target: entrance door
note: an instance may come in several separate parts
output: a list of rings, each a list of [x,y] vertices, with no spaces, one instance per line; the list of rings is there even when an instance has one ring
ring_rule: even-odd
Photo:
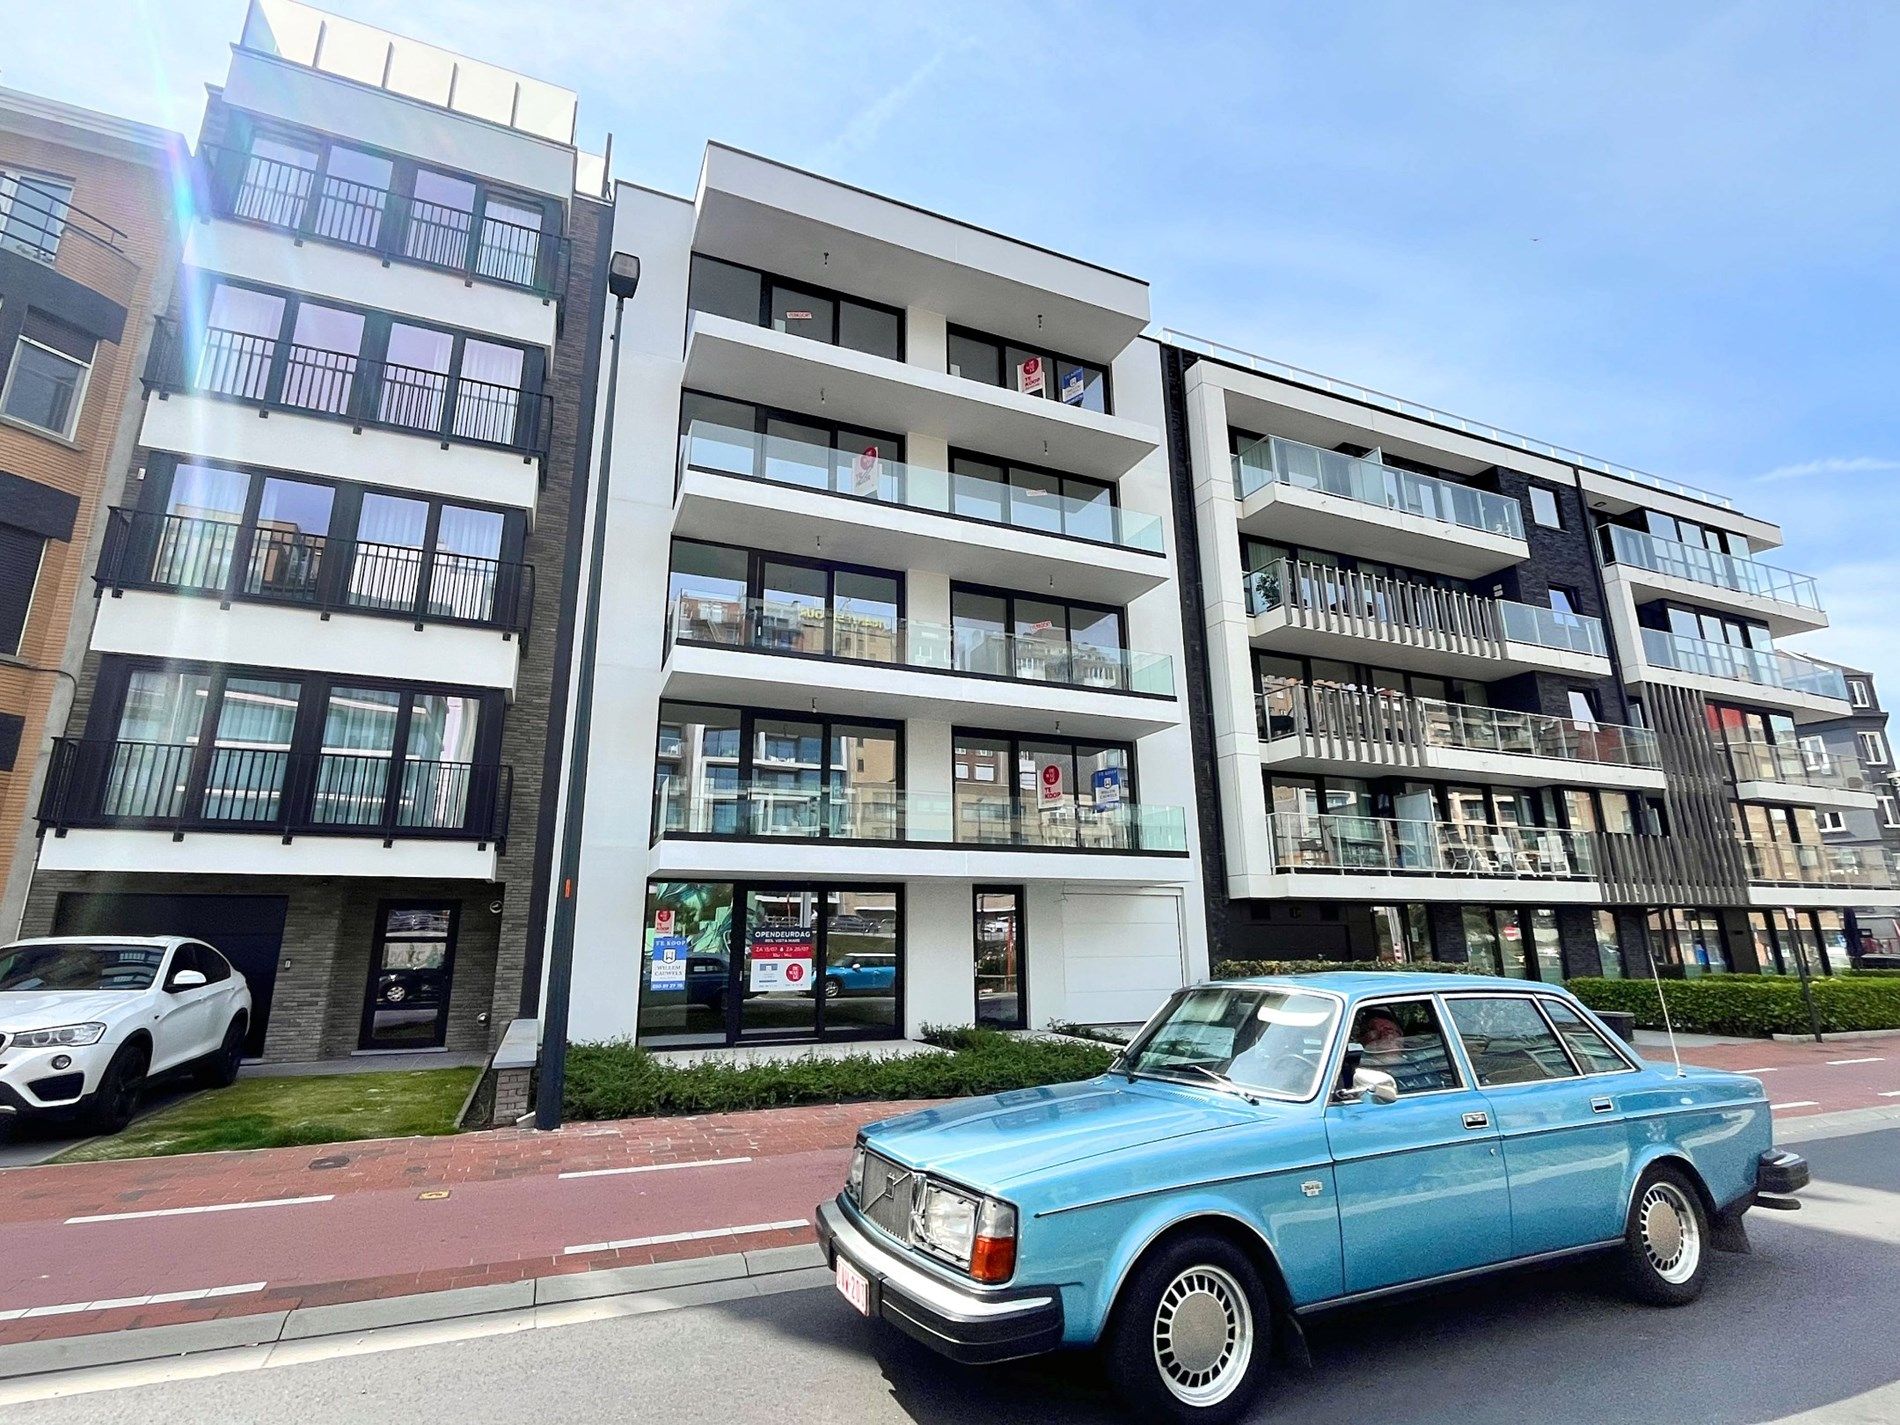
[[[1028,1024],[1024,890],[1020,888],[979,888],[974,891],[975,931],[974,960],[975,982],[975,1021],[978,1025],[1007,1029],[1026,1029]]]
[[[742,1041],[766,1038],[815,1038],[818,1026],[814,971],[818,961],[818,893],[810,890],[762,888],[748,889],[745,896],[745,934],[739,984],[737,1040]]]
[[[362,1049],[409,1049],[441,1047],[445,1040],[459,906],[453,903],[383,902],[379,909],[359,1044]]]

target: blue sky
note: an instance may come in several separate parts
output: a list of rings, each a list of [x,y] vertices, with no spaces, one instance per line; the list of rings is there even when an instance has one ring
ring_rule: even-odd
[[[382,0],[331,0],[329,7],[578,89],[587,146],[613,131],[617,176],[688,193],[710,136],[1147,277],[1161,322],[1709,488],[1783,524],[1788,544],[1770,560],[1820,577],[1835,628],[1791,645],[1873,667],[1900,703],[1900,565],[1893,556],[1900,509],[1900,84],[1900,8],[1880,3],[1298,3],[756,4],[732,0]],[[243,0],[0,0],[0,82],[196,133],[206,82],[220,78]]]

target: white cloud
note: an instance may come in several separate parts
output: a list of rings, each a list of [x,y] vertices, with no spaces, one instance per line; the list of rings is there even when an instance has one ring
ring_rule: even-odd
[[[1900,460],[1877,457],[1860,456],[1856,457],[1830,457],[1779,466],[1752,478],[1751,484],[1764,484],[1812,478],[1894,471],[1900,471]]]

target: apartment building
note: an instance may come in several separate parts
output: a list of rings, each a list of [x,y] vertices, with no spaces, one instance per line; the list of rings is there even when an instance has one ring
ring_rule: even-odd
[[[155,310],[165,302],[178,251],[169,189],[186,151],[182,136],[9,89],[0,89],[0,940],[11,936],[20,919],[35,855],[33,809],[45,768],[44,742],[64,726],[84,648],[90,578],[104,492],[127,464],[136,430],[127,406]]]
[[[1886,859],[1829,843],[1830,812],[1875,808],[1877,794],[1851,756],[1803,759],[1806,731],[1849,710],[1840,670],[1784,649],[1779,640],[1827,624],[1814,581],[1760,558],[1782,542],[1778,528],[1726,498],[1204,341],[1164,332],[1177,506],[1192,511],[1196,549],[1184,562],[1190,665],[1206,669],[1207,716],[1194,718],[1201,810],[1210,939],[1217,958],[1453,959],[1524,977],[1791,970],[1801,950],[1817,970],[1846,966],[1845,911],[1889,883]]]
[[[212,89],[192,172],[181,272],[144,366],[136,445],[95,566],[97,606],[69,735],[56,739],[39,811],[41,848],[24,921],[27,932],[176,932],[209,939],[247,976],[256,1004],[249,1051],[269,1059],[307,1059],[374,1050],[487,1049],[522,1006],[525,955],[546,889],[536,872],[550,693],[557,679],[570,490],[598,320],[596,253],[606,226],[604,163],[577,150],[574,93],[283,0],[253,0],[223,84]]]
[[[1872,802],[1859,798],[1818,809],[1822,842],[1857,860],[1900,866],[1900,791],[1895,782],[1895,766],[1888,730],[1888,714],[1880,698],[1874,676],[1864,669],[1839,667],[1848,692],[1849,716],[1802,729],[1799,751],[1800,767],[1805,780],[1845,786],[1871,794]],[[1847,918],[1848,945],[1857,953],[1900,955],[1900,897],[1875,895],[1858,902]]]
[[[613,246],[643,264],[620,339],[612,447],[603,608],[571,1002],[573,1038],[630,1035],[652,1049],[912,1037],[928,1024],[1043,1025],[1142,1019],[1170,988],[1207,973],[1198,838],[1186,802],[1194,785],[1160,345],[1145,337],[1149,292],[1139,279],[713,143],[690,199],[618,185]]]

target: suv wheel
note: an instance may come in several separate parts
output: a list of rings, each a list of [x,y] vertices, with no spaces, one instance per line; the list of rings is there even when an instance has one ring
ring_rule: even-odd
[[[138,1044],[126,1044],[120,1048],[108,1065],[87,1105],[86,1116],[92,1129],[101,1134],[116,1134],[128,1126],[135,1114],[143,1087],[149,1060],[148,1051]]]
[[[1267,1291],[1251,1261],[1231,1243],[1212,1237],[1183,1239],[1142,1261],[1125,1286],[1106,1340],[1109,1371],[1140,1416],[1201,1425],[1225,1425],[1246,1413],[1268,1372],[1273,1309]]]
[[[1647,1171],[1639,1182],[1630,1207],[1621,1259],[1624,1285],[1637,1300],[1664,1306],[1686,1305],[1700,1295],[1706,1280],[1710,1227],[1697,1188],[1681,1170],[1669,1164],[1659,1164]]]
[[[236,1081],[242,1056],[247,1026],[242,1015],[237,1015],[230,1022],[219,1048],[200,1062],[199,1079],[209,1087],[228,1087]]]

